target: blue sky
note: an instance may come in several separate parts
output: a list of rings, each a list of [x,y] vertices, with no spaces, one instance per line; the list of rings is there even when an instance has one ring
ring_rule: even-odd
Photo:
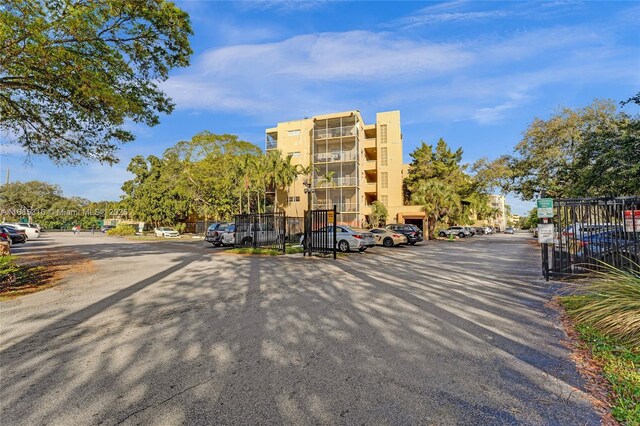
[[[177,4],[190,13],[195,34],[191,40],[194,51],[191,67],[175,70],[162,86],[178,104],[174,113],[161,119],[161,124],[153,128],[130,124],[137,141],[123,146],[120,152],[121,163],[113,166],[95,164],[59,167],[44,158],[33,157],[27,164],[23,153],[3,139],[1,177],[10,163],[12,181],[37,179],[61,185],[66,196],[76,195],[94,200],[119,199],[122,183],[130,177],[125,168],[134,155],[160,155],[168,147],[203,130],[236,134],[263,147],[264,129],[276,123],[334,111],[360,109],[366,122],[374,122],[376,111],[401,110],[405,163],[410,161],[409,153],[423,141],[433,144],[442,136],[453,148],[463,147],[465,162],[510,153],[533,117],[546,118],[561,106],[582,107],[599,97],[621,101],[640,91],[640,5],[636,2],[577,2],[567,1],[533,2],[293,2],[252,2],[182,1]],[[508,197],[515,213],[525,213],[533,204]],[[625,110],[634,114],[639,109],[628,105]]]

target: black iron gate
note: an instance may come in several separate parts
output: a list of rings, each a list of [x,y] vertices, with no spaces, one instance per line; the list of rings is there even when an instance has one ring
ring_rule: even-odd
[[[235,216],[235,247],[245,247],[275,249],[286,253],[286,215],[282,212],[276,213],[260,213],[241,214]]]
[[[303,245],[304,249],[303,256],[310,255],[315,252],[324,254],[333,253],[333,258],[336,259],[336,235],[337,215],[336,206],[331,210],[315,210],[305,211],[305,221]]]
[[[559,199],[553,200],[554,216],[553,220],[554,230],[554,240],[552,244],[542,244],[543,265],[543,273],[548,280],[549,276],[564,277],[599,269],[609,265],[623,270],[640,271],[640,197],[621,197],[617,198]]]

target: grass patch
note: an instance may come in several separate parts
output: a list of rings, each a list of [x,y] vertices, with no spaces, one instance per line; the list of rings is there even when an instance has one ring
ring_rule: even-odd
[[[225,251],[228,253],[241,254],[266,255],[273,256],[282,254],[282,250],[259,248],[252,248],[250,247],[246,248],[233,248]],[[303,253],[303,248],[300,246],[295,246],[287,245],[285,248],[285,254],[294,254]]]
[[[564,306],[569,318],[575,323],[575,330],[579,339],[577,343],[579,349],[586,349],[610,385],[610,393],[611,413],[615,419],[625,425],[640,426],[640,275],[607,267],[604,272],[599,272],[572,287],[574,295],[560,297],[560,303]]]
[[[58,284],[63,278],[73,275],[91,273],[95,270],[93,263],[87,258],[76,252],[69,250],[57,250],[53,249],[42,253],[26,254],[19,257],[11,256],[0,256],[0,300],[6,300],[46,289]]]
[[[10,298],[24,294],[30,293],[47,287],[50,283],[51,275],[46,268],[40,265],[21,265],[16,262],[15,256],[2,256],[0,259],[0,300]]]

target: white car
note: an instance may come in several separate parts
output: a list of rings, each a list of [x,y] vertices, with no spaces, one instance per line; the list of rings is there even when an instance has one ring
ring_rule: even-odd
[[[234,223],[228,225],[222,233],[221,240],[221,244],[224,246],[231,246],[235,245],[235,234],[236,228]]]
[[[28,224],[22,223],[10,223],[12,224],[7,224],[14,227],[25,231],[26,234],[29,239],[33,239],[38,238],[40,237],[40,233],[39,229],[32,227],[31,228]]]
[[[157,237],[172,238],[176,238],[179,236],[179,232],[176,230],[172,228],[165,227],[155,228],[155,234]]]

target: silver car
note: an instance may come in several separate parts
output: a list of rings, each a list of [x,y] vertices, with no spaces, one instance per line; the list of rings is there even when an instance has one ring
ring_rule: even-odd
[[[221,239],[220,239],[222,246],[231,246],[235,245],[236,227],[234,223],[230,223],[225,229],[222,233]]]
[[[356,249],[362,253],[371,247],[375,247],[376,243],[373,234],[368,231],[359,229],[354,229],[345,225],[338,225],[336,228],[336,248],[342,252],[347,252]],[[331,234],[334,231],[332,226],[327,226],[313,232],[322,233],[326,233],[327,232]],[[301,239],[301,245],[304,245],[304,235]],[[320,242],[325,239],[319,238]]]
[[[438,234],[441,237],[446,237],[452,235],[460,237],[460,238],[469,237],[473,235],[468,227],[460,226],[452,226],[445,230],[440,230]]]

